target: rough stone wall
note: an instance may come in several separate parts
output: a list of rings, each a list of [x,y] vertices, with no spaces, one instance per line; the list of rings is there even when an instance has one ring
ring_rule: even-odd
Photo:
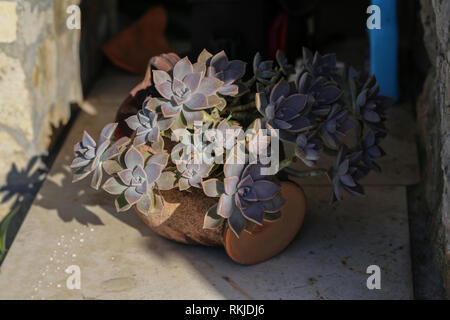
[[[417,107],[418,120],[420,127],[422,139],[422,144],[426,152],[424,176],[424,191],[428,209],[431,214],[432,240],[434,255],[439,266],[449,299],[450,297],[450,167],[450,42],[450,0],[421,0],[421,15],[424,31],[424,40],[431,65],[424,87],[423,92],[418,102]]]
[[[0,0],[0,164],[0,185],[2,191],[10,191],[8,184],[15,183],[14,190],[20,190],[20,183],[30,184],[30,180],[21,181],[18,173],[16,181],[11,181],[11,172],[28,171],[27,166],[33,157],[45,154],[49,146],[52,130],[67,122],[70,115],[70,104],[76,102],[81,103],[82,97],[80,80],[79,51],[80,31],[67,29],[66,22],[69,15],[66,11],[69,5],[78,4],[80,0]],[[0,222],[9,209],[15,197],[5,198],[0,193]],[[30,189],[25,185],[24,190]]]

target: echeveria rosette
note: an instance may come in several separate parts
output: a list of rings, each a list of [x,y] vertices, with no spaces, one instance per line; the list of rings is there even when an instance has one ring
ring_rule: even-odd
[[[218,89],[218,93],[225,96],[234,96],[238,95],[239,91],[239,86],[235,82],[242,78],[245,75],[246,63],[242,61],[238,60],[234,60],[230,61],[223,50],[212,57],[209,63],[208,72],[208,76],[211,77],[216,78],[223,82],[223,85]]]
[[[135,131],[135,136],[133,144],[136,147],[143,145],[147,143],[152,143],[157,142],[160,137],[160,130],[158,126],[158,118],[156,113],[149,109],[144,107],[135,115],[130,117],[125,120],[127,124],[131,129]]]
[[[329,176],[332,182],[333,191],[332,192],[331,202],[343,199],[341,188],[352,194],[358,196],[364,196],[364,192],[363,188],[357,181],[362,177],[360,169],[356,166],[354,164],[352,157],[347,157],[348,149],[344,146],[342,146],[339,151],[336,161],[336,166],[331,168],[329,171]]]
[[[335,103],[340,99],[344,92],[334,84],[336,83],[328,81],[323,77],[314,78],[310,73],[306,72],[299,77],[297,84],[297,88],[299,93],[304,94],[308,96],[308,103],[312,105],[312,113],[317,116],[327,116],[331,108],[331,105]]]
[[[326,120],[321,124],[320,135],[324,143],[329,147],[336,150],[338,149],[341,143],[340,138],[344,138],[347,132],[355,127],[355,122],[350,116],[349,111],[344,109],[338,104],[334,104],[331,108],[330,112]]]
[[[316,137],[316,131],[308,134],[301,134],[297,136],[296,141],[295,155],[304,162],[307,166],[311,167],[315,165],[316,161],[320,159],[320,153],[322,150],[322,144],[321,140]]]
[[[102,188],[107,192],[114,195],[119,195],[115,202],[117,211],[125,211],[135,205],[141,213],[146,214],[155,209],[155,204],[159,203],[153,193],[153,189],[157,186],[168,161],[168,153],[162,153],[151,156],[145,164],[143,155],[132,145],[123,156],[122,167],[115,172],[114,176],[107,180]]]
[[[261,169],[264,165],[256,164],[251,164],[246,166],[243,164],[225,164],[224,169],[225,178],[223,182],[217,179],[211,179],[203,182],[203,188],[206,195],[212,197],[220,197],[218,204],[210,209],[205,218],[205,227],[210,228],[216,227],[222,223],[223,219],[227,219],[229,227],[238,237],[246,227],[247,221],[260,225],[263,223],[265,213],[275,213],[280,211],[284,203],[280,193],[280,186],[272,181],[269,176],[265,176],[261,175]]]
[[[384,122],[386,119],[386,110],[393,104],[394,100],[392,97],[379,94],[379,85],[376,81],[375,76],[371,75],[361,89],[356,99],[356,112],[360,114],[362,119],[371,129],[382,132],[386,132]]]
[[[372,159],[377,159],[383,157],[385,154],[384,150],[379,146],[380,141],[381,143],[381,138],[376,135],[373,131],[369,131],[369,132],[363,140],[360,147],[361,151],[361,160],[367,168],[380,172],[381,170],[380,166]]]
[[[297,134],[310,129],[314,126],[314,122],[308,115],[309,111],[307,105],[308,97],[305,95],[296,93],[292,94],[290,92],[290,86],[288,82],[284,80],[281,80],[272,88],[268,102],[265,93],[256,93],[256,105],[258,110],[264,117],[267,129],[278,129],[280,138],[285,141],[294,142]]]
[[[260,82],[267,85],[270,84],[270,80],[277,74],[273,67],[273,60],[261,61],[262,59],[260,53],[258,52],[255,56],[253,62],[253,71],[255,79]]]
[[[91,182],[91,186],[95,189],[98,189],[101,183],[103,172],[102,166],[104,161],[111,159],[117,156],[125,145],[129,143],[129,138],[124,137],[115,142],[112,142],[112,137],[117,127],[118,123],[111,123],[104,127],[101,132],[98,143],[85,131],[83,134],[82,141],[76,144],[74,147],[75,158],[70,167],[74,170],[73,179],[73,183],[81,180],[88,176],[92,172],[94,172]]]
[[[202,72],[195,72],[193,66],[187,57],[175,63],[173,71],[173,77],[166,72],[159,70],[152,71],[156,89],[165,100],[161,101],[160,105],[162,113],[165,118],[178,118],[182,114],[184,119],[188,125],[192,125],[196,121],[203,121],[203,115],[202,110],[208,109],[214,107],[217,103],[216,99],[208,97],[214,97],[218,89],[222,87],[224,83],[215,77],[205,77]]]
[[[310,73],[316,77],[323,77],[327,79],[333,79],[336,75],[336,54],[329,54],[321,55],[317,52],[313,55],[311,51],[303,46],[303,65],[306,70]]]
[[[288,60],[284,52],[280,50],[277,50],[276,55],[276,60],[280,68],[280,70],[284,76],[288,76],[293,73],[295,72],[294,66],[291,64],[289,64]]]
[[[180,175],[178,182],[179,187],[180,191],[188,190],[190,187],[201,188],[201,183],[204,178],[208,177],[213,167],[213,165],[205,163],[196,163],[192,160],[188,161],[177,164],[177,169]]]

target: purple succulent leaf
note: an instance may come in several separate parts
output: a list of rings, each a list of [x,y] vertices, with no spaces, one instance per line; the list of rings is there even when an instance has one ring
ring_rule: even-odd
[[[146,194],[143,194],[140,200],[136,203],[136,207],[139,212],[147,216],[150,212],[152,208],[152,202],[153,202],[150,195]]]
[[[174,188],[176,180],[176,176],[174,172],[170,172],[166,171],[167,172],[162,172],[159,178],[156,182],[158,189],[161,190],[165,191],[166,190],[170,190]]]
[[[374,111],[366,110],[362,112],[362,114],[365,120],[369,121],[370,122],[380,122],[381,120],[380,116],[375,112]]]
[[[240,209],[235,206],[234,205],[232,214],[228,219],[228,225],[229,227],[238,238],[240,234],[244,231],[245,227],[246,224],[245,219],[240,210]]]
[[[158,128],[162,131],[168,130],[173,124],[175,120],[174,118],[167,118],[169,119],[164,119],[158,120]]]
[[[127,137],[123,137],[118,140],[106,150],[103,154],[102,159],[105,160],[103,161],[112,159],[119,155],[122,152],[122,148],[129,143],[130,139]]]
[[[270,102],[275,102],[281,97],[285,97],[289,96],[290,89],[289,85],[287,81],[282,79],[282,80],[279,81],[273,88],[270,95]]]
[[[91,187],[96,190],[98,190],[101,184],[103,175],[103,171],[101,167],[97,167],[94,171],[94,173],[91,182]]]
[[[186,120],[187,124],[192,125],[197,121],[203,121],[203,113],[200,111],[194,111],[194,112],[183,110],[183,114]]]
[[[274,213],[280,211],[283,206],[285,203],[285,201],[280,194],[278,194],[273,198],[269,200],[263,201],[262,200],[261,204],[263,207],[265,212]]]
[[[258,199],[264,201],[272,199],[280,190],[280,186],[276,184],[273,182],[266,180],[258,180],[260,181],[255,181],[253,188],[255,191]]]
[[[161,166],[166,167],[168,162],[169,156],[169,154],[165,152],[161,153],[158,153],[154,155],[147,161],[147,165],[153,163],[157,164]]]
[[[228,58],[223,50],[221,51],[212,57],[210,63],[213,68],[217,71],[215,72],[219,72],[227,68],[229,62]]]
[[[349,159],[345,160],[339,165],[337,173],[340,176],[345,175],[347,172],[349,168],[349,160],[347,160]]]
[[[124,184],[128,186],[130,186],[132,182],[133,174],[133,169],[126,169],[117,173],[117,174],[119,178],[122,182]]]
[[[154,70],[153,73],[153,77],[152,77],[156,87],[157,87],[164,83],[169,83],[170,86],[171,79],[172,80],[170,76],[167,72],[160,70]]]
[[[320,104],[330,104],[335,102],[342,96],[343,92],[342,90],[335,86],[329,86],[324,88],[323,88],[317,98],[317,102]]]
[[[165,118],[175,117],[176,116],[181,112],[182,108],[181,106],[173,106],[170,102],[166,102],[161,105],[161,109],[162,113]]]
[[[203,181],[202,180],[202,185],[204,193],[209,197],[218,197],[225,192],[225,190],[224,183],[217,179],[211,179]]]
[[[92,172],[90,171],[78,171],[73,174],[72,181],[74,183],[84,179],[85,178]]]
[[[173,72],[174,78],[180,80],[180,81],[184,79],[187,75],[193,73],[193,67],[191,63],[187,57],[185,57],[177,62],[174,67]]]
[[[206,77],[201,80],[200,85],[197,91],[199,93],[201,93],[207,96],[209,96],[213,95],[222,87],[224,83],[218,79],[210,76],[211,77]]]
[[[199,88],[202,77],[202,73],[198,72],[193,72],[195,73],[188,74],[183,80],[184,83],[191,92],[196,92],[198,89]]]
[[[253,187],[254,183],[254,181],[250,175],[246,175],[244,174],[243,173],[242,178],[237,185],[237,188],[249,187]]]
[[[106,172],[109,175],[113,175],[123,170],[123,169],[117,160],[107,160],[103,162],[103,168]]]
[[[146,135],[138,135],[134,138],[133,145],[134,147],[138,147],[143,145],[146,144],[147,140],[147,139]]]
[[[223,223],[224,219],[224,218],[218,215],[217,212],[217,204],[214,204],[208,211],[205,216],[204,219],[203,229],[216,229]]]
[[[73,169],[75,169],[83,167],[87,165],[91,162],[91,160],[82,158],[80,157],[76,157],[72,162],[70,166]]]
[[[208,108],[208,102],[207,98],[204,94],[200,93],[196,93],[192,95],[191,96],[189,100],[185,102],[186,106],[193,110],[200,110]]]
[[[106,141],[109,141],[114,133],[118,125],[118,123],[112,123],[108,124],[102,129],[99,140],[99,145]]]
[[[190,185],[188,179],[187,179],[183,177],[181,177],[178,182],[180,191],[182,191],[186,190],[190,188]]]
[[[280,108],[283,113],[283,117],[288,120],[292,119],[293,117],[303,110],[306,105],[307,101],[307,96],[302,94],[294,94],[289,96],[280,103]]]
[[[140,123],[137,115],[133,115],[125,120],[125,121],[130,129],[135,130],[141,125]]]
[[[106,191],[106,192],[110,194],[117,195],[121,194],[129,187],[121,183],[119,179],[115,177],[111,177],[103,184],[102,189]]]
[[[172,86],[170,82],[164,82],[160,84],[155,86],[156,89],[161,95],[163,97],[170,100],[173,96]]]
[[[144,160],[141,154],[135,147],[131,146],[129,150],[127,151],[125,155],[124,160],[126,167],[130,169],[134,169],[137,165],[143,167],[144,165]]]
[[[339,178],[342,183],[343,184],[347,186],[352,187],[356,186],[356,184],[351,175],[350,174],[346,174],[339,177]]]
[[[224,180],[224,189],[226,194],[228,195],[232,195],[235,193],[237,185],[239,181],[239,177],[235,176],[231,176],[233,177],[226,177]]]
[[[218,92],[223,95],[230,96],[236,96],[239,92],[239,86],[237,85],[232,84],[230,85],[225,85],[220,88],[219,88]]]
[[[125,190],[124,195],[127,202],[130,206],[133,206],[135,204],[142,198],[142,194],[136,191],[136,188],[132,187],[130,187]]]
[[[234,197],[230,195],[225,194],[221,194],[220,198],[218,203],[217,214],[225,218],[230,218],[233,213],[234,207]]]
[[[240,177],[241,174],[243,169],[244,169],[244,164],[238,163],[225,163],[224,167],[224,171],[225,177],[231,177],[235,176]]]
[[[147,177],[147,179],[148,183],[152,183],[157,181],[159,179],[164,168],[164,167],[158,164],[154,163],[150,163],[146,165],[145,170]]]
[[[247,208],[241,209],[243,216],[247,219],[259,225],[262,225],[264,214],[264,208],[261,203],[258,202],[250,204]]]
[[[87,147],[94,148],[96,147],[96,143],[94,139],[85,131],[83,133],[82,142],[82,146],[85,148],[89,148]]]

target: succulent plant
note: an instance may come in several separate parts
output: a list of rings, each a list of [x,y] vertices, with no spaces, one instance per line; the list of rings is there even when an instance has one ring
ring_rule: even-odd
[[[232,164],[226,163],[224,167],[225,180],[222,182],[217,179],[206,180],[202,183],[205,194],[212,197],[220,197],[218,204],[209,211],[205,222],[211,223],[205,227],[215,227],[220,224],[223,219],[227,219],[229,227],[238,237],[245,228],[248,221],[261,225],[264,219],[264,213],[274,213],[279,211],[283,205],[284,201],[279,193],[280,189],[279,185],[270,180],[270,177],[261,175],[262,164],[251,164],[246,166],[243,164]]]
[[[143,145],[143,144],[156,142],[160,137],[160,130],[158,126],[158,118],[156,113],[147,108],[143,107],[136,115],[130,117],[125,120],[128,126],[133,130],[134,130],[136,135],[132,144],[136,147]]]
[[[101,132],[98,143],[85,131],[83,134],[82,141],[76,144],[74,147],[75,158],[70,166],[74,171],[73,182],[79,181],[87,177],[91,172],[95,172],[91,181],[91,185],[94,189],[98,189],[101,183],[103,173],[102,166],[104,161],[111,159],[118,155],[123,147],[129,142],[129,138],[124,137],[113,143],[111,139],[117,127],[118,123],[111,123],[104,127]]]
[[[328,81],[323,77],[314,78],[310,73],[306,72],[300,76],[297,84],[298,88],[298,92],[302,94],[308,95],[308,101],[312,106],[312,113],[318,116],[327,116],[331,108],[331,105],[336,102],[342,97],[343,91],[337,87],[334,83]]]
[[[304,47],[303,50],[303,65],[306,70],[310,73],[316,77],[323,77],[327,79],[332,79],[335,74],[336,70],[336,54],[331,54],[321,55],[317,52],[313,55],[311,51]]]
[[[237,60],[230,61],[223,50],[212,57],[209,64],[208,72],[208,76],[216,78],[222,81],[223,85],[218,89],[218,93],[222,95],[231,96],[236,96],[239,92],[239,87],[234,83],[243,77],[245,73],[246,65],[243,61]]]
[[[205,163],[194,163],[194,160],[186,163],[181,163],[177,165],[177,169],[181,175],[178,181],[179,187],[181,191],[189,189],[191,187],[201,188],[202,179],[208,176],[213,166],[213,165]]]
[[[347,157],[348,149],[344,146],[342,146],[339,151],[336,161],[336,166],[329,171],[329,176],[332,182],[333,189],[331,201],[332,202],[343,199],[341,189],[342,188],[353,195],[362,196],[364,195],[364,191],[361,185],[356,182],[360,179],[360,172],[358,167],[354,166],[354,164],[349,157]]]
[[[383,95],[379,95],[379,84],[377,84],[375,76],[371,75],[361,89],[356,99],[356,112],[360,114],[363,120],[374,130],[385,132],[385,128],[383,123],[386,118],[386,111],[394,102],[393,98]]]
[[[102,188],[107,192],[114,195],[120,195],[116,200],[116,209],[119,211],[127,211],[131,206],[136,205],[142,213],[148,213],[152,207],[154,201],[153,188],[157,184],[168,161],[168,153],[161,153],[150,157],[144,165],[144,158],[140,152],[132,145],[125,153],[121,164],[122,168],[117,170],[114,176],[107,180]]]
[[[262,59],[260,53],[258,52],[255,56],[253,62],[253,72],[256,79],[260,82],[265,84],[269,84],[272,77],[276,75],[276,72],[273,67],[273,61],[269,60],[265,61],[261,61]]]
[[[348,131],[355,127],[355,123],[353,119],[349,116],[349,111],[344,109],[338,104],[334,104],[331,108],[330,112],[327,118],[324,122],[321,127],[320,134],[322,139],[327,145],[333,149],[337,149],[341,143],[340,138],[344,137]]]
[[[289,64],[288,60],[284,52],[279,50],[276,53],[276,59],[278,64],[280,68],[280,71],[284,74],[282,75],[288,76],[293,73],[294,73],[295,70],[293,65],[291,64]]]
[[[280,80],[273,88],[268,101],[264,93],[257,93],[256,100],[256,105],[259,111],[265,117],[267,129],[279,129],[280,140],[281,140],[294,142],[297,133],[310,129],[314,125],[312,120],[308,116],[308,109],[306,108],[308,99],[306,95],[295,93],[297,94],[290,94],[290,88],[289,83],[284,80]]]
[[[173,69],[173,68],[180,59],[180,58],[177,54],[173,53],[165,53],[151,58],[150,61],[151,65],[155,67],[160,70],[163,70],[167,72]]]
[[[322,149],[322,144],[320,139],[316,138],[316,131],[308,134],[301,134],[297,136],[296,140],[296,144],[295,155],[304,162],[307,166],[311,167],[315,165],[315,163],[320,157],[320,153]]]
[[[161,111],[165,118],[179,117],[182,114],[187,124],[192,124],[196,121],[203,121],[203,115],[202,110],[214,107],[216,100],[207,98],[215,95],[218,89],[222,87],[224,83],[218,79],[213,77],[204,77],[203,72],[195,72],[191,63],[186,56],[175,64],[172,77],[167,73],[161,70],[157,70],[153,71],[153,76],[155,84],[157,90],[166,101],[161,101]]]
[[[360,158],[367,168],[380,172],[381,170],[380,166],[372,159],[380,158],[386,154],[379,145],[381,139],[372,131],[370,131],[363,140],[361,144],[361,149],[362,153]]]

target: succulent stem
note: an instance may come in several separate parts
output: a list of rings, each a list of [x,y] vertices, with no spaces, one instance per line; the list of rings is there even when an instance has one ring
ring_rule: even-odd
[[[300,178],[305,178],[319,176],[327,174],[327,170],[325,169],[315,169],[304,171],[300,171],[287,167],[286,167],[282,169],[288,174],[295,177]]]
[[[233,112],[238,112],[250,110],[256,108],[256,105],[254,101],[253,101],[249,103],[248,104],[235,106],[230,108],[230,111]]]

